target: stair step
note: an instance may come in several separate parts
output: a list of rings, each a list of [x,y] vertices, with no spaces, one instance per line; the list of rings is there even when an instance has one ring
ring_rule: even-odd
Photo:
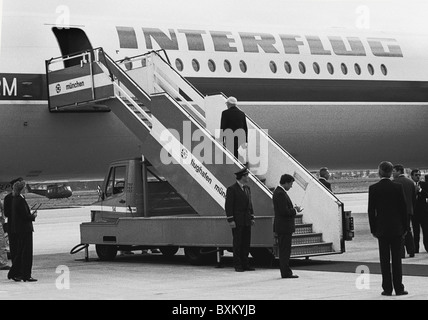
[[[314,233],[310,234],[305,234],[297,235],[293,236],[292,243],[293,246],[309,244],[315,244],[322,243],[323,241],[323,235],[320,233]]]
[[[137,108],[132,104],[127,104],[129,108],[135,112],[136,112],[140,113],[139,109],[138,111]],[[142,105],[140,107],[149,115],[151,115],[151,111],[147,108]]]
[[[300,225],[304,224],[303,221],[303,216],[304,215],[300,214],[296,216],[295,219],[295,223],[296,225]]]
[[[300,257],[304,257],[314,255],[325,254],[330,253],[334,253],[333,247],[333,243],[316,243],[318,244],[297,245],[292,247],[292,251],[291,255],[293,258]]]
[[[296,226],[296,230],[294,234],[296,235],[307,234],[313,233],[313,225],[311,224],[297,224]]]

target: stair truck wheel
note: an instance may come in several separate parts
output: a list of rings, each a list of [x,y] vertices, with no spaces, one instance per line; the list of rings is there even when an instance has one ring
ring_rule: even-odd
[[[274,261],[275,257],[271,249],[267,248],[251,248],[250,251],[251,255],[257,264],[266,265],[272,265],[273,261]]]
[[[202,260],[201,248],[197,247],[185,247],[184,250],[186,258],[187,258],[191,265],[200,265],[204,262]]]
[[[172,257],[176,255],[179,249],[179,247],[171,246],[167,246],[169,247],[163,247],[159,248],[159,249],[164,256],[168,257]]]
[[[213,263],[216,261],[216,252],[217,252],[216,248],[211,248],[191,247],[187,247],[185,248],[184,249],[185,255],[189,262],[193,265],[199,265]]]
[[[118,250],[117,246],[105,245],[96,245],[96,252],[98,256],[101,261],[112,261],[116,258],[118,251]]]

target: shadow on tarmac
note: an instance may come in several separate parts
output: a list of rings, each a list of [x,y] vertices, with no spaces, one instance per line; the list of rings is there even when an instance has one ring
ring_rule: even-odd
[[[381,275],[381,272],[379,263],[356,262],[342,261],[324,261],[313,259],[308,260],[298,259],[290,261],[290,266],[293,270],[340,273],[351,273],[355,274],[358,268],[362,266],[368,268],[371,274]],[[132,255],[118,256],[114,261],[108,262],[102,262],[95,258],[90,259],[88,263],[119,264],[134,264],[149,263],[155,265],[167,265],[186,266],[193,267],[184,255],[179,255],[172,257],[166,257],[161,254],[136,254]],[[428,277],[428,269],[426,265],[407,264],[403,264],[403,276]],[[279,269],[279,261],[275,260],[272,264],[258,263],[251,258],[252,265],[258,269]],[[223,257],[221,267],[233,269],[233,260],[231,256]],[[199,265],[205,267],[218,267],[214,259]],[[75,262],[85,262],[85,259],[79,259]]]

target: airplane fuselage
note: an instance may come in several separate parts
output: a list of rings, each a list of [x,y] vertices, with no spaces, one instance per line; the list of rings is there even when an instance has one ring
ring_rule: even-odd
[[[0,181],[6,181],[16,176],[24,176],[28,180],[94,179],[102,177],[107,166],[113,160],[138,156],[144,153],[137,138],[111,113],[50,113],[48,109],[45,60],[87,49],[101,47],[115,59],[120,60],[153,50],[165,49],[172,65],[199,90],[204,94],[222,92],[253,103],[241,105],[243,109],[303,164],[311,169],[328,166],[332,169],[347,169],[372,168],[385,158],[409,166],[427,167],[428,152],[423,146],[427,133],[428,109],[428,37],[331,30],[294,30],[287,28],[250,27],[239,30],[219,26],[209,27],[175,26],[173,22],[159,22],[145,18],[144,10],[129,17],[101,18],[94,11],[74,18],[72,25],[62,25],[55,11],[55,5],[48,11],[34,13],[22,4],[3,0],[0,70],[0,145],[3,151],[0,169]],[[56,1],[48,1],[43,8]]]

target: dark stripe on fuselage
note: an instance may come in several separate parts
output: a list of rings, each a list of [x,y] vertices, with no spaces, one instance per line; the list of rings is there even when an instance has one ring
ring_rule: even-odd
[[[0,73],[0,100],[17,101],[27,100],[36,101],[46,101],[48,97],[47,93],[46,74],[22,74]]]
[[[363,81],[341,80],[313,80],[291,79],[257,79],[235,78],[187,78],[204,95],[220,92],[222,92],[229,96],[232,95],[242,101],[284,101],[307,102],[428,102],[428,82],[394,81]]]
[[[287,101],[306,102],[310,101],[319,102],[428,102],[428,82],[406,81],[326,80],[278,79],[218,78],[187,78],[195,87],[205,95],[208,94],[222,92],[226,94],[235,96],[242,101]],[[0,74],[0,100],[34,100],[38,101],[47,100],[46,74]],[[16,91],[14,86],[16,81]]]

